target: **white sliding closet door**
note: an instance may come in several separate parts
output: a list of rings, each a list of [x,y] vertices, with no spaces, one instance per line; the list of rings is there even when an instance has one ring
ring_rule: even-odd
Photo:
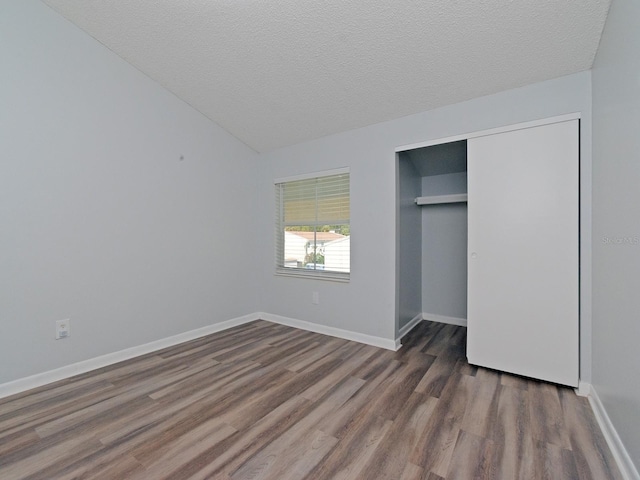
[[[578,249],[579,227],[579,173],[578,120],[557,123],[468,139],[468,358],[470,363],[566,385],[577,386],[579,375],[579,290]]]

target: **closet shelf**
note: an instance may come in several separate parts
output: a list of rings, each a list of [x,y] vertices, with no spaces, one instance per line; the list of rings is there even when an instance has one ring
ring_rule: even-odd
[[[420,206],[421,205],[428,205],[439,204],[452,203],[467,202],[468,194],[450,194],[448,195],[442,195],[428,196],[418,197],[415,199],[415,203]]]

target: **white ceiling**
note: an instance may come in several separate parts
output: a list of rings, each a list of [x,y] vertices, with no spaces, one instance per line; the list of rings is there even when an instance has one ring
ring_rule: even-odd
[[[247,0],[42,0],[95,38],[258,152],[269,150],[496,92],[589,69],[596,53],[610,0],[298,0],[283,1]]]

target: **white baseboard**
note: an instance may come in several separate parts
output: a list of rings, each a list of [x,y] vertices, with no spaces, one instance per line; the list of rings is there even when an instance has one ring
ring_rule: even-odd
[[[624,479],[627,480],[640,480],[640,475],[637,469],[622,442],[605,409],[595,389],[590,385],[590,392],[588,398],[596,419],[600,427]]]
[[[591,384],[583,381],[579,381],[579,383],[578,387],[575,391],[577,395],[583,397],[587,397],[590,395],[591,391]]]
[[[417,315],[399,330],[398,335],[396,339],[396,349],[401,346],[401,339],[405,336],[423,320],[423,314],[421,313]]]
[[[467,326],[467,319],[464,318],[452,317],[437,314],[425,313],[423,311],[422,316],[423,320],[433,321],[436,322],[454,325],[465,327]]]
[[[390,350],[397,350],[396,344],[394,340],[378,337],[290,318],[261,312],[257,312],[186,332],[180,334],[122,350],[75,363],[55,369],[5,383],[0,385],[0,398],[5,397],[84,373],[185,342],[260,319],[301,329],[358,342]]]
[[[385,349],[397,351],[395,340],[384,338],[341,329],[313,323],[305,321],[267,313],[261,311],[258,315],[264,320],[305,330],[358,342]]]
[[[0,385],[0,398],[5,397],[90,371],[162,349],[253,321],[259,318],[256,313],[251,314],[207,326],[162,339],[82,361],[55,369],[5,383]]]
[[[260,319],[275,323],[370,345],[390,350],[396,350],[401,346],[400,340],[423,319],[466,327],[466,319],[423,313],[415,317],[400,330],[398,339],[394,340],[369,335],[262,312],[250,314],[130,348],[97,357],[6,383],[0,385],[0,399],[18,393],[136,357]],[[623,444],[594,388],[589,383],[580,382],[577,394],[588,398],[597,421],[625,480],[640,480],[638,472]]]

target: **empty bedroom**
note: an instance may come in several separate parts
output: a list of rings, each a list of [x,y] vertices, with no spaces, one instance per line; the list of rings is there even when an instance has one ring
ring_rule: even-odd
[[[0,480],[70,479],[339,479],[388,480],[545,479],[640,480],[640,321],[640,135],[640,4],[633,0],[324,2],[0,0]]]

